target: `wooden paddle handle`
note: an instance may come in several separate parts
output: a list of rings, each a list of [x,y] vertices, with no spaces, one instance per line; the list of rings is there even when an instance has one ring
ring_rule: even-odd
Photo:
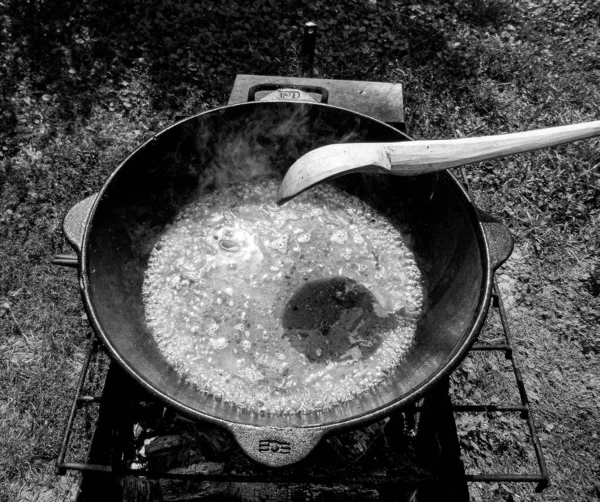
[[[391,172],[396,174],[409,175],[427,173],[486,160],[513,155],[593,137],[600,135],[600,121],[509,134],[460,139],[405,142],[382,144],[391,166]]]

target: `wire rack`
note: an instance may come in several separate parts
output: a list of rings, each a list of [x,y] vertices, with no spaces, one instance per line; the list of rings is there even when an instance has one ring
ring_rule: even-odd
[[[382,487],[395,494],[396,486],[410,481],[411,486],[425,486],[435,479],[441,479],[453,487],[457,495],[453,500],[468,500],[468,482],[493,483],[502,482],[533,483],[537,492],[543,491],[549,484],[549,476],[530,404],[513,346],[513,338],[497,282],[494,277],[490,312],[495,311],[499,317],[502,330],[501,343],[475,342],[468,354],[478,353],[490,357],[504,356],[510,363],[513,382],[518,390],[518,401],[489,404],[464,404],[451,402],[447,378],[416,405],[412,405],[395,414],[391,419],[407,438],[413,437],[420,448],[428,452],[427,469],[412,469],[408,476],[405,469],[413,460],[393,454],[384,455],[384,465],[375,465],[372,461],[353,469],[345,466],[337,471],[328,470],[325,476],[317,469],[308,468],[280,469],[275,470],[264,467],[246,470],[189,474],[196,480],[215,482],[244,482],[341,484],[346,483]],[[69,471],[107,475],[115,477],[132,476],[161,479],[187,477],[185,474],[147,468],[134,469],[125,462],[124,444],[122,426],[102,421],[102,408],[114,406],[115,397],[108,384],[102,392],[95,393],[88,390],[101,388],[97,381],[107,379],[108,369],[93,363],[104,350],[94,336],[90,335],[89,343],[71,407],[67,417],[56,464],[56,472],[62,475]],[[525,423],[529,431],[528,440],[533,448],[537,465],[533,472],[466,473],[461,457],[456,418],[462,414],[483,414],[498,416],[516,416]],[[87,423],[91,424],[87,462],[71,461],[74,450],[72,443],[74,423],[82,414]],[[396,97],[388,104],[392,114],[402,109],[401,99]],[[94,454],[100,449],[111,450],[110,459],[102,462],[96,460],[107,456]],[[366,83],[338,81],[335,85],[362,85]],[[462,169],[463,180],[468,190],[468,181]],[[134,386],[129,400],[136,399]],[[247,91],[243,87],[238,93],[243,97]],[[146,403],[148,394],[138,397]],[[409,443],[402,439],[400,449]],[[381,96],[373,92],[375,99],[382,100]],[[388,88],[382,96],[390,96]],[[406,464],[397,469],[395,464]],[[348,439],[343,432],[340,437]],[[127,378],[123,372],[121,378]]]
[[[431,397],[403,411],[405,418],[410,422],[416,415],[420,430],[418,435],[426,438],[436,436],[436,443],[442,451],[435,454],[439,457],[445,457],[443,470],[452,483],[484,482],[489,483],[503,482],[534,483],[536,492],[540,492],[548,486],[549,478],[533,415],[513,346],[512,335],[497,284],[494,279],[491,309],[496,309],[501,322],[504,339],[502,343],[492,344],[477,342],[471,347],[470,352],[487,354],[500,353],[510,362],[519,397],[518,402],[494,404],[470,404],[450,403],[446,387]],[[455,462],[459,454],[447,453],[456,449],[457,439],[456,420],[449,425],[442,418],[445,409],[452,418],[464,413],[505,414],[516,415],[526,422],[529,432],[529,439],[534,450],[538,471],[526,474],[506,472],[465,474],[463,468]],[[98,407],[111,398],[104,393],[93,395],[85,392],[86,384],[98,377],[90,362],[104,350],[94,337],[90,336],[89,344],[77,386],[74,399],[66,421],[63,438],[56,464],[56,472],[63,475],[69,470],[109,474],[117,476],[141,476],[158,478],[183,477],[166,472],[129,468],[123,463],[113,459],[123,459],[123,453],[118,454],[109,462],[102,464],[90,462],[69,462],[70,444],[73,433],[73,425],[78,414],[92,414],[94,407]],[[404,483],[406,479],[405,475],[390,470],[382,477],[381,471],[356,473],[347,471],[323,477],[314,471],[295,471],[291,473],[261,469],[259,473],[223,473],[193,474],[194,479],[219,482],[326,483],[337,484],[347,482],[374,485]],[[432,481],[431,472],[423,472],[421,478],[417,475],[411,479],[416,486]],[[90,450],[94,440],[98,442],[96,429],[90,441]],[[434,418],[427,421],[422,417],[427,414]],[[107,437],[115,437],[114,431],[110,431]]]

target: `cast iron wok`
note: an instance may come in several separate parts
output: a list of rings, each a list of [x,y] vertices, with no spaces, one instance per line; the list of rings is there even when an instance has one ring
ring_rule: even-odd
[[[303,154],[322,145],[339,142],[373,142],[400,141],[409,139],[397,130],[370,117],[323,104],[276,102],[245,103],[209,111],[182,121],[157,134],[131,154],[112,174],[97,196],[78,209],[86,218],[80,242],[72,242],[79,251],[80,285],[85,307],[94,329],[114,359],[143,386],[170,405],[196,419],[210,420],[230,430],[246,453],[255,460],[274,467],[290,464],[306,456],[324,435],[338,429],[362,425],[416,400],[460,363],[483,323],[490,301],[493,271],[509,256],[513,245],[509,232],[498,222],[478,211],[460,184],[447,172],[408,178],[385,177],[381,175],[353,174],[330,182],[368,202],[373,208],[399,220],[425,279],[425,310],[417,325],[415,342],[398,370],[381,386],[341,406],[308,414],[280,415],[254,413],[197,391],[181,380],[159,352],[145,321],[142,286],[149,255],[164,229],[187,203],[218,186],[270,175],[281,178],[286,168]]]

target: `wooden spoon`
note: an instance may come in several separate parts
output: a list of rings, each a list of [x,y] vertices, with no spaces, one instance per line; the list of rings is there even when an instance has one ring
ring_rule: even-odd
[[[329,145],[310,151],[295,162],[286,173],[279,190],[278,203],[282,204],[311,187],[325,180],[355,172],[370,172],[409,176],[433,172],[481,161],[494,159],[593,137],[600,135],[600,121],[503,135],[447,140],[417,141],[408,141],[393,143],[350,143]]]

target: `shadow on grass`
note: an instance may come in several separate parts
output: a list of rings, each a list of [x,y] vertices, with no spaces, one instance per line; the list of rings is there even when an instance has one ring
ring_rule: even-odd
[[[439,76],[453,75],[469,66],[459,61],[464,55],[448,48],[445,39],[461,15],[471,22],[485,23],[502,18],[503,0],[466,0],[453,6],[439,0],[431,0],[417,4],[387,0],[346,0],[342,2],[294,0],[232,0],[226,3],[215,0],[196,2],[185,0],[9,0],[3,10],[7,25],[2,44],[8,54],[2,93],[6,99],[21,80],[29,77],[35,90],[41,93],[51,90],[61,95],[65,118],[88,114],[102,84],[116,84],[134,69],[143,67],[151,82],[154,108],[179,109],[191,89],[202,92],[209,101],[224,102],[236,73],[294,75],[298,68],[298,55],[304,21],[316,20],[320,29],[317,59],[319,77],[372,80],[385,75],[387,66],[401,64],[412,67],[430,64],[433,59],[438,59],[436,70]]]

